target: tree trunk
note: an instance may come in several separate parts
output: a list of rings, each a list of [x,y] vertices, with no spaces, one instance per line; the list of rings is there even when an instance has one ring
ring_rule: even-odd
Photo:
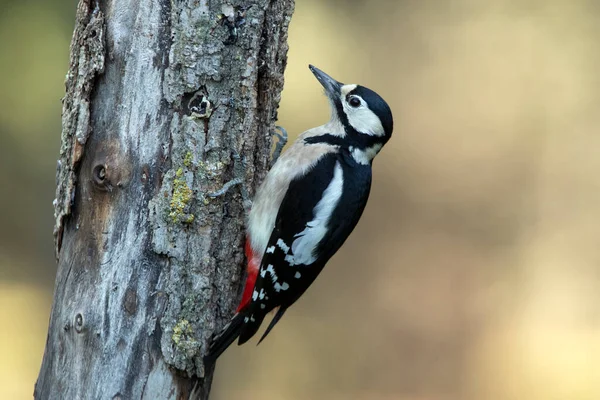
[[[63,126],[55,205],[55,235],[58,265],[54,298],[44,357],[35,390],[35,398],[80,399],[207,399],[213,372],[202,364],[211,334],[231,317],[241,288],[244,230],[244,209],[238,189],[216,198],[207,196],[232,178],[237,153],[245,163],[245,183],[250,189],[261,180],[268,166],[272,131],[282,88],[287,48],[287,32],[294,0],[251,0],[241,1],[209,0],[181,1],[173,0],[80,0],[63,103]]]

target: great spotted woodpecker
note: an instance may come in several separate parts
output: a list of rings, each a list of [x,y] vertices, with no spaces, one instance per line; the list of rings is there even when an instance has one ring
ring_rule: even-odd
[[[263,340],[288,309],[306,290],[316,278],[330,258],[337,252],[357,224],[366,205],[370,190],[372,173],[371,166],[373,159],[390,138],[393,130],[393,118],[389,106],[377,93],[360,85],[340,83],[312,65],[310,69],[324,88],[331,105],[331,119],[327,124],[305,131],[276,162],[257,191],[249,216],[245,251],[248,259],[247,279],[242,299],[236,313],[230,322],[212,341],[208,357],[214,360],[237,338],[239,344],[245,343],[257,332],[266,314],[274,309],[278,310],[259,342]]]

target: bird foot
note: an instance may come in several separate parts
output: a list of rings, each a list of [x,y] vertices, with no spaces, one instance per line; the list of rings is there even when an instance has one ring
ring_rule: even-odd
[[[249,193],[245,184],[246,159],[242,159],[239,154],[235,153],[231,156],[234,160],[234,178],[223,185],[222,188],[214,192],[207,193],[207,196],[214,198],[225,195],[232,187],[240,185],[240,192],[244,208],[247,214],[251,208],[252,202],[250,199]]]
[[[284,146],[286,145],[288,140],[288,136],[287,132],[283,127],[279,126],[275,126],[275,130],[272,135],[278,138],[277,144],[276,142],[275,148],[272,154],[271,160],[270,167],[272,167],[278,159],[282,151]]]
[[[235,153],[231,156],[234,160],[234,178],[223,185],[222,188],[214,192],[207,193],[207,196],[214,198],[225,195],[232,187],[240,185],[240,191],[242,198],[244,208],[248,214],[252,204],[249,196],[249,192],[245,184],[246,159],[242,159],[239,154]],[[287,143],[288,137],[287,131],[282,126],[275,126],[276,130],[272,134],[278,139],[271,157],[270,167],[272,167],[279,157],[284,147]]]

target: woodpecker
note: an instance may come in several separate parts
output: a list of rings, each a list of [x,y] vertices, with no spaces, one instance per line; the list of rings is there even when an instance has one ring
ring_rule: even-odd
[[[265,338],[291,305],[306,291],[333,255],[338,251],[355,227],[362,214],[368,199],[372,177],[372,161],[391,136],[393,128],[393,117],[388,104],[375,92],[363,86],[338,82],[314,66],[308,66],[323,87],[331,108],[331,117],[328,123],[304,132],[276,161],[257,191],[248,218],[245,252],[248,260],[246,285],[237,311],[230,322],[213,340],[207,357],[214,361],[237,338],[240,345],[246,342],[256,333],[267,313],[277,308],[278,310],[258,343]]]

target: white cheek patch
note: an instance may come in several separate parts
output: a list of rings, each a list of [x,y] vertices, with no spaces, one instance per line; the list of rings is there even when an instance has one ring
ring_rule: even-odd
[[[362,105],[357,108],[351,107],[347,102],[346,98],[349,93],[356,89],[357,85],[355,83],[350,85],[346,85],[341,88],[341,94],[340,98],[343,109],[348,119],[349,124],[358,132],[372,136],[384,136],[385,132],[380,120],[379,117],[368,108],[363,99],[361,99]]]
[[[306,224],[305,229],[296,235],[291,247],[292,253],[291,257],[286,257],[286,260],[292,265],[298,265],[300,264],[309,265],[316,261],[316,256],[314,255],[316,248],[327,232],[327,226],[332,214],[340,200],[342,194],[344,181],[342,168],[339,162],[336,162],[334,170],[333,178],[324,192],[322,197],[313,210],[314,219]]]
[[[344,112],[346,113],[349,123],[354,129],[360,133],[367,134],[367,135],[381,137],[385,135],[384,129],[378,116],[365,106],[361,106],[360,108],[353,108],[344,103]]]

